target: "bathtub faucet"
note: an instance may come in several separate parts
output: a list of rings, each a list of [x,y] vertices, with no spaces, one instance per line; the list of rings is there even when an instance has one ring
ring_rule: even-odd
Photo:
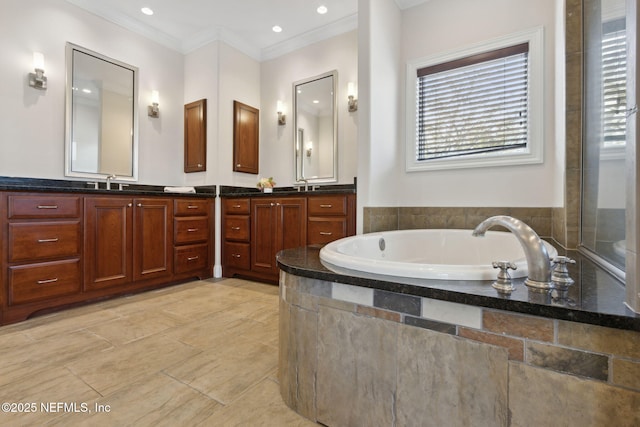
[[[497,225],[505,227],[514,234],[522,246],[525,253],[528,269],[528,276],[525,281],[525,285],[536,290],[547,290],[552,288],[551,275],[551,262],[547,250],[542,241],[534,230],[522,221],[509,216],[493,216],[480,223],[473,231],[473,236],[484,236],[486,231],[492,227]]]

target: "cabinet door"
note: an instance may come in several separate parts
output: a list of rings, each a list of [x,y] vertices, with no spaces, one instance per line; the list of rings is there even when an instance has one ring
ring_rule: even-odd
[[[304,246],[306,245],[307,225],[307,206],[305,198],[280,199],[279,206],[280,213],[279,218],[279,237],[278,246],[274,253],[274,257],[280,250]]]
[[[184,173],[206,171],[206,99],[203,99],[184,105]]]
[[[133,214],[132,199],[112,197],[86,197],[85,202],[85,209],[84,258],[85,268],[84,281],[85,289],[90,290],[126,284],[132,281],[132,260],[131,256],[132,248]]]
[[[172,214],[173,204],[171,199],[135,199],[135,210],[133,251],[134,265],[134,280],[143,280],[170,275],[172,271],[173,255],[173,221]]]
[[[251,227],[251,270],[263,273],[272,273],[276,270],[275,255],[277,246],[277,238],[278,212],[276,199],[260,198],[251,200],[252,215],[251,218],[252,222]]]
[[[254,174],[258,174],[259,168],[259,110],[234,100],[234,157],[233,170],[237,172],[242,172]]]

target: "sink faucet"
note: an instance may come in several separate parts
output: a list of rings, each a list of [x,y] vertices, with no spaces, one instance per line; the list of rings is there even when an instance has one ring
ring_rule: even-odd
[[[114,174],[112,174],[106,177],[106,189],[109,190],[111,189],[111,180],[113,180],[117,178],[118,177]]]
[[[308,179],[300,179],[299,182],[303,182],[304,184],[304,190],[305,192],[308,191]]]
[[[525,281],[525,285],[536,290],[547,290],[553,287],[551,280],[551,262],[546,247],[535,231],[522,221],[509,216],[493,216],[480,223],[473,231],[473,236],[484,236],[486,231],[490,228],[497,225],[503,226],[513,233],[523,247],[525,254],[529,271],[527,279]]]

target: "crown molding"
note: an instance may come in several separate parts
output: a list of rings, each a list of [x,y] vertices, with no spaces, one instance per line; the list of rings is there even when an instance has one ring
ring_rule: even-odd
[[[429,0],[395,0],[395,2],[400,9],[402,10],[410,8],[418,5],[424,3],[425,3]]]

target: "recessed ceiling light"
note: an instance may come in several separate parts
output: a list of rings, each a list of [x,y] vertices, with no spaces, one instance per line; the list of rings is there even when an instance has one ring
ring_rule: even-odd
[[[282,28],[280,26],[276,25],[272,27],[273,32],[279,33],[282,32]]]
[[[148,7],[143,7],[142,9],[141,7],[141,12],[146,15],[150,15],[149,16],[154,14],[153,10]]]
[[[317,8],[317,13],[320,14],[326,14],[328,11],[327,7],[323,5],[322,5]]]
[[[313,100],[314,105],[315,104],[317,104],[321,101],[317,100]]]

